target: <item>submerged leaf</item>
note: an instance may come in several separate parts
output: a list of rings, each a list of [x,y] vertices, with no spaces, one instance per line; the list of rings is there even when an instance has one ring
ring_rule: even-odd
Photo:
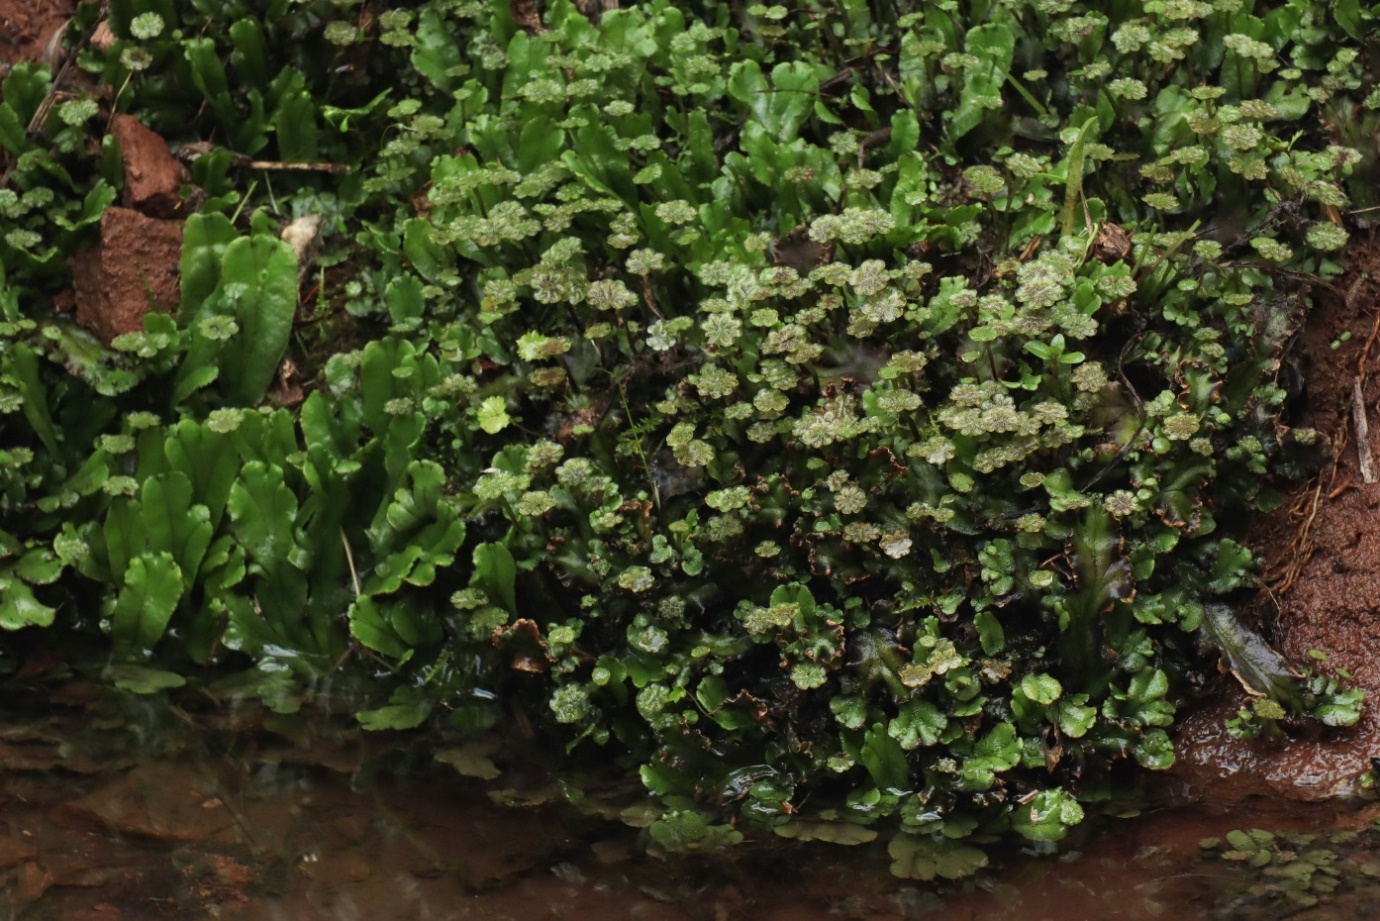
[[[435,760],[449,764],[464,776],[490,780],[497,778],[502,772],[489,757],[469,747],[460,747],[438,750],[435,754]]]
[[[901,878],[930,881],[938,877],[946,879],[960,879],[971,875],[988,865],[988,855],[978,848],[953,841],[901,833],[893,837],[887,849],[892,860],[891,871],[893,875]]]
[[[105,677],[113,681],[116,687],[141,695],[153,694],[159,691],[178,688],[186,685],[186,679],[180,675],[165,670],[129,664],[111,665],[105,672]]]
[[[794,819],[784,824],[775,826],[773,830],[775,834],[781,837],[802,841],[823,841],[843,845],[854,845],[871,842],[877,837],[877,832],[864,826],[849,822],[840,822],[812,821],[804,819]]]
[[[421,725],[430,714],[432,707],[429,702],[421,701],[403,704],[394,704],[375,709],[359,711],[355,716],[363,728],[376,731],[389,730],[404,730],[413,729]]]

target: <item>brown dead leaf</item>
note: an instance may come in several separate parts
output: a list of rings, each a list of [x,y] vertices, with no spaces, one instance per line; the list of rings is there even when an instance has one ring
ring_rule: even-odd
[[[809,238],[807,227],[802,225],[795,228],[772,243],[770,254],[775,265],[793,268],[800,276],[807,276],[814,269],[830,261],[833,257],[833,243],[819,244]]]
[[[285,356],[278,370],[277,377],[268,394],[269,401],[276,406],[290,408],[303,402],[305,394],[298,380],[299,374],[297,367],[290,357]]]
[[[1097,237],[1093,244],[1092,253],[1095,258],[1106,264],[1123,260],[1129,257],[1133,246],[1131,236],[1124,228],[1110,222],[1103,222],[1099,228]]]
[[[545,31],[537,8],[535,0],[509,0],[510,14],[515,24],[522,28],[529,33],[535,35]]]

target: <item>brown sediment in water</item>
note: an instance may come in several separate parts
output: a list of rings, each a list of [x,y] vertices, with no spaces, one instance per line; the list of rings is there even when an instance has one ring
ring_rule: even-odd
[[[281,743],[261,736],[258,748],[222,752],[170,751],[127,772],[77,777],[49,770],[0,776],[0,900],[30,921],[73,921],[216,918],[228,921],[348,919],[627,919],[631,921],[900,921],[922,917],[998,921],[1063,921],[1094,918],[1148,921],[1177,915],[1222,921],[1286,915],[1237,913],[1239,893],[1261,891],[1260,900],[1288,893],[1257,872],[1210,855],[1199,843],[1243,826],[1298,830],[1313,835],[1319,848],[1346,879],[1338,892],[1316,890],[1336,919],[1374,916],[1366,906],[1380,905],[1380,840],[1355,835],[1343,846],[1333,831],[1349,821],[1334,805],[1307,807],[1281,800],[1250,807],[1249,816],[1198,809],[1160,812],[1125,821],[1089,822],[1064,844],[1058,858],[1009,849],[993,851],[990,866],[965,881],[907,881],[889,876],[885,841],[849,848],[757,838],[726,856],[655,859],[644,852],[645,833],[548,804],[521,809],[490,804],[484,786],[439,768],[424,769],[403,759],[366,781],[368,770],[344,772],[276,758]],[[74,731],[63,748],[91,742]],[[0,724],[0,738],[17,728]]]
[[[1221,698],[1190,716],[1178,735],[1179,776],[1204,797],[1221,803],[1257,793],[1312,800],[1356,792],[1355,782],[1380,752],[1380,483],[1364,483],[1357,436],[1355,391],[1374,431],[1380,431],[1380,249],[1373,239],[1352,249],[1352,269],[1331,289],[1313,288],[1314,306],[1294,347],[1306,360],[1305,407],[1295,425],[1314,428],[1329,439],[1336,463],[1310,480],[1292,486],[1279,509],[1254,521],[1246,542],[1263,560],[1264,584],[1253,606],[1268,635],[1293,662],[1308,662],[1311,649],[1326,655],[1324,669],[1347,671],[1367,695],[1358,724],[1350,729],[1326,730],[1319,736],[1249,742],[1230,738],[1222,725],[1246,702],[1243,692],[1226,678]]]

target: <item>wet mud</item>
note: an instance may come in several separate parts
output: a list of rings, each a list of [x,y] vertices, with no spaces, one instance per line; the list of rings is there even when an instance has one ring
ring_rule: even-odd
[[[1367,694],[1359,723],[1351,729],[1311,731],[1301,727],[1290,739],[1247,741],[1229,738],[1222,724],[1245,703],[1244,695],[1231,679],[1222,681],[1220,697],[1189,717],[1176,739],[1180,777],[1202,798],[1221,803],[1259,794],[1313,800],[1359,793],[1357,780],[1380,754],[1380,483],[1362,461],[1369,452],[1373,468],[1380,462],[1380,378],[1380,244],[1374,240],[1352,248],[1353,268],[1334,285],[1312,287],[1314,306],[1286,361],[1303,361],[1305,391],[1293,425],[1314,428],[1328,438],[1334,462],[1310,479],[1281,485],[1282,505],[1253,522],[1246,542],[1263,561],[1259,592],[1245,604],[1269,639],[1295,663],[1309,663],[1312,650],[1326,656],[1321,668],[1346,671]]]
[[[1376,811],[1336,802],[1308,806],[1277,798],[1230,812],[1194,808],[1141,813],[1122,803],[1123,818],[1093,818],[1055,854],[993,848],[990,866],[967,880],[920,882],[892,878],[884,841],[856,847],[793,843],[762,834],[725,856],[657,856],[644,829],[609,820],[607,807],[575,809],[563,803],[552,777],[504,756],[499,742],[432,751],[410,735],[363,733],[341,717],[270,714],[246,708],[190,710],[71,683],[52,688],[30,718],[0,721],[0,920],[129,921],[180,919],[315,921],[319,919],[626,919],[630,921],[903,921],[920,918],[1075,921],[1080,919],[1285,918],[1311,906],[1317,919],[1369,917],[1380,907],[1380,833],[1371,831]],[[1244,824],[1275,830],[1280,837],[1248,853],[1228,843]]]

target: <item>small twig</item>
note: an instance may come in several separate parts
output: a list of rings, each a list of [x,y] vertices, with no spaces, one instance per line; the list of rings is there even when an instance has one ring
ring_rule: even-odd
[[[78,53],[89,41],[95,29],[93,25],[71,51],[53,76],[49,90],[32,117],[26,128],[26,134],[31,135],[39,131],[42,127],[56,99],[61,93],[61,87],[72,64]]]
[[[105,132],[109,135],[114,119],[118,113],[118,105],[123,93],[130,83],[135,72],[132,69],[126,76],[120,87],[116,92],[111,102],[110,106],[109,115],[106,121]]]
[[[644,302],[650,311],[660,320],[664,320],[665,318],[658,308],[655,296],[648,276],[642,274],[641,279],[641,289]]]
[[[1356,379],[1363,388],[1366,381],[1368,370],[1368,357],[1380,333],[1380,313],[1377,314],[1364,347],[1361,351],[1358,361]],[[1349,291],[1344,300],[1345,306],[1350,307],[1352,298]],[[1352,292],[1356,286],[1352,285]]]
[[[350,544],[342,527],[338,528],[347,559],[347,563],[350,571],[354,593],[357,601],[361,594],[361,588]],[[341,655],[332,669],[338,671],[351,656],[362,648],[358,639],[354,639],[350,645]]]
[[[94,24],[73,46],[52,78],[49,89],[24,130],[26,136],[36,133],[44,124],[69,70],[80,52],[89,42],[96,29]],[[5,188],[8,184],[14,168],[13,162],[0,175],[0,188]],[[61,35],[70,24],[70,20],[56,34]],[[8,68],[4,75],[8,76]]]
[[[254,160],[243,154],[231,152],[231,166],[242,169],[244,168],[270,171],[312,171],[344,174],[352,171],[351,165],[317,161],[307,162],[288,161]],[[196,142],[182,145],[176,155],[189,165],[202,156],[210,154],[216,147],[208,142]]]
[[[274,214],[282,217],[282,212],[277,203],[275,194],[271,186],[271,180],[266,174],[264,180],[270,201],[270,205]],[[299,276],[299,286],[300,284],[300,274]]]
[[[888,142],[891,138],[892,128],[888,126],[872,132],[861,141],[858,152],[857,161],[857,169],[863,169],[865,157],[869,148]]]
[[[244,159],[242,163],[240,157],[236,156],[232,160],[232,165],[246,167],[251,169],[293,171],[315,171],[342,174],[351,172],[351,167],[346,164],[340,164],[325,162],[303,162],[261,161]]]
[[[1353,382],[1352,397],[1353,421],[1356,432],[1357,447],[1361,476],[1364,483],[1373,485],[1377,480],[1371,453],[1367,414],[1364,399],[1362,384],[1359,378]]]
[[[819,83],[818,90],[822,94],[836,85],[843,83],[850,79],[855,75],[852,67],[845,67],[844,69],[827,78]]]
[[[361,594],[361,588],[351,548],[342,526],[340,532],[342,543],[344,547],[351,576],[355,597],[359,598]]]

